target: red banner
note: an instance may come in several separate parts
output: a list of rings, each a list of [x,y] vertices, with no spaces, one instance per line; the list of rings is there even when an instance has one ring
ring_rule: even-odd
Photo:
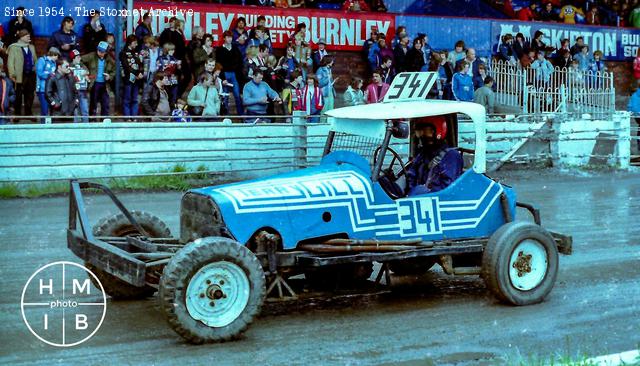
[[[328,49],[339,50],[360,50],[364,42],[369,36],[372,27],[377,27],[380,33],[385,33],[389,41],[394,34],[395,28],[395,18],[392,14],[380,13],[360,13],[311,9],[283,9],[263,7],[245,7],[224,5],[184,3],[168,6],[163,3],[134,1],[133,24],[138,24],[142,14],[152,10],[152,29],[155,34],[159,34],[167,25],[170,18],[174,16],[185,21],[185,35],[187,39],[191,40],[191,30],[196,26],[202,26],[206,33],[212,34],[216,45],[220,44],[223,32],[231,28],[238,17],[245,17],[248,28],[253,28],[256,24],[258,15],[264,15],[266,19],[266,25],[270,30],[272,45],[277,48],[284,48],[289,37],[298,23],[305,23],[307,27],[307,42],[314,44],[320,39],[325,39]]]

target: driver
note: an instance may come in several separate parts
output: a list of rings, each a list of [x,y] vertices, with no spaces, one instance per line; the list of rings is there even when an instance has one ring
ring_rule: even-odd
[[[432,192],[440,191],[448,186],[462,174],[463,164],[463,160],[461,155],[456,149],[448,147],[444,140],[447,132],[447,127],[445,118],[427,118],[424,122],[420,122],[416,125],[414,133],[416,138],[419,142],[417,155],[411,163],[407,173],[407,179],[409,190],[409,196],[414,196]]]

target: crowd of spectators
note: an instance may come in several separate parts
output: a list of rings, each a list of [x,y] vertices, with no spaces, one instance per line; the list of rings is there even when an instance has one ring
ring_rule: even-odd
[[[535,21],[558,22],[569,24],[578,24],[601,25],[628,27],[640,27],[640,5],[638,0],[544,0],[542,1],[532,0],[529,5],[515,11],[511,0],[504,0],[502,3],[502,9],[504,13],[513,18],[525,21]]]
[[[412,40],[405,26],[398,26],[394,37],[390,40],[374,26],[362,49],[362,63],[367,66],[364,75],[349,69],[349,75],[334,75],[334,66],[339,60],[328,50],[322,38],[312,45],[307,42],[307,25],[301,22],[290,35],[285,50],[274,50],[264,16],[258,17],[256,26],[249,30],[245,19],[240,17],[223,34],[218,45],[200,26],[192,29],[192,39],[187,43],[184,33],[184,22],[174,17],[158,35],[152,32],[150,15],[145,14],[133,33],[127,36],[121,51],[115,55],[115,38],[102,23],[99,15],[92,16],[84,26],[82,43],[74,30],[76,26],[74,18],[64,17],[59,30],[50,35],[46,54],[38,57],[31,38],[33,30],[28,18],[20,16],[12,19],[6,37],[8,74],[0,74],[0,115],[13,114],[19,116],[66,116],[82,122],[118,114],[125,120],[141,120],[138,115],[150,116],[150,120],[184,122],[206,117],[234,114],[253,116],[245,121],[270,121],[266,116],[291,115],[293,111],[304,111],[314,123],[322,113],[334,108],[338,97],[334,85],[341,77],[349,85],[339,101],[346,106],[381,102],[397,72],[429,71],[437,73],[438,77],[430,94],[431,98],[479,102],[493,112],[495,83],[488,61],[478,58],[475,50],[460,39],[450,50],[435,50],[429,43],[428,34],[418,33]],[[600,51],[591,52],[579,36],[573,46],[566,39],[557,51],[544,44],[541,31],[536,33],[530,43],[520,33],[503,35],[496,58],[520,68],[531,68],[539,81],[547,83],[555,67],[598,72],[607,70]],[[118,63],[121,74],[121,111],[113,110],[111,97]],[[36,94],[40,105],[39,113],[32,110]]]

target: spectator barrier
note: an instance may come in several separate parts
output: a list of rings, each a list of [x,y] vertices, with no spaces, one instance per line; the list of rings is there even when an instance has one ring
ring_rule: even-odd
[[[184,166],[188,172],[210,173],[222,181],[249,179],[298,169],[317,164],[321,158],[329,123],[308,124],[304,122],[305,116],[296,116],[292,123],[251,124],[210,122],[194,123],[96,123],[9,125],[0,126],[0,133],[4,137],[0,143],[0,179],[1,183],[82,178],[93,178],[172,174],[172,168],[177,165]],[[495,169],[507,162],[526,162],[539,161],[545,164],[580,166],[598,164],[628,168],[630,156],[630,120],[628,112],[617,112],[611,116],[560,114],[510,116],[490,116],[487,128],[489,166]],[[473,148],[475,139],[472,122],[461,118],[459,123],[460,147]],[[394,145],[406,159],[408,153],[406,141]]]
[[[595,72],[554,67],[553,72],[546,77],[533,68],[523,69],[519,66],[502,61],[492,62],[492,73],[496,83],[496,103],[504,106],[513,107],[524,113],[537,113],[567,111],[572,112],[606,112],[613,113],[615,109],[615,91],[613,73],[609,72]]]

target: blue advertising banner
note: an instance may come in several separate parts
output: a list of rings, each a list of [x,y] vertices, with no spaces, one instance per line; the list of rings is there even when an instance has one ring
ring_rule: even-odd
[[[598,50],[603,52],[605,60],[614,61],[631,61],[636,55],[640,42],[640,29],[577,25],[568,25],[557,23],[506,21],[491,21],[491,44],[493,52],[497,49],[502,35],[509,33],[514,36],[518,33],[522,33],[529,42],[537,30],[541,31],[544,35],[543,42],[552,47],[559,48],[562,39],[568,38],[572,46],[578,36],[582,36],[592,52]]]
[[[400,15],[396,17],[396,26],[403,25],[407,27],[407,31],[412,39],[419,33],[424,33],[428,35],[431,47],[437,50],[452,50],[455,43],[459,40],[463,40],[468,48],[476,48],[476,55],[484,57],[488,57],[492,52],[491,24],[492,20],[461,18],[438,17],[424,16],[404,16]]]
[[[62,21],[65,16],[71,16],[76,22],[74,30],[81,36],[82,29],[89,21],[89,12],[93,9],[101,11],[105,15],[101,17],[101,21],[107,31],[112,33],[115,28],[115,22],[117,14],[116,4],[116,0],[69,0],[47,1],[35,1],[37,2],[0,0],[0,19],[4,29],[5,33],[8,32],[8,22],[15,17],[15,9],[20,6],[24,7],[27,12],[26,18],[30,20],[33,26],[35,36],[40,37],[49,37],[51,34],[59,29]]]

